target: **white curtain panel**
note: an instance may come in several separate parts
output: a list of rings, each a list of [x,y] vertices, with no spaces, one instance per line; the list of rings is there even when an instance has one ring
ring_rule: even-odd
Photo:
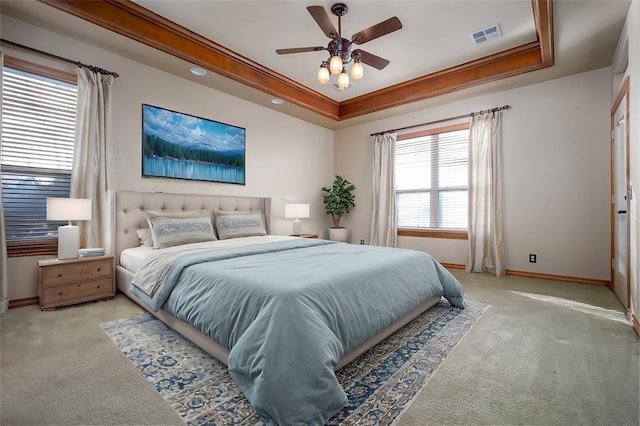
[[[74,156],[70,195],[73,198],[86,198],[92,200],[92,220],[79,222],[81,243],[80,247],[102,247],[109,248],[110,239],[109,226],[109,202],[108,189],[110,189],[110,160],[107,156],[108,132],[110,128],[111,114],[111,88],[113,81],[113,76],[100,74],[84,68],[78,67],[76,71],[78,82],[78,100]]]
[[[503,200],[501,112],[497,111],[488,113],[472,115],[469,137],[469,214],[468,234],[469,250],[468,263],[466,267],[467,272],[488,272],[500,277],[505,274],[503,228]]]
[[[7,251],[5,230],[4,213],[2,202],[2,185],[0,181],[0,224],[1,228],[0,243],[0,277],[1,281],[0,306],[0,314],[6,313],[8,306],[8,283],[7,260]],[[2,87],[3,65],[3,53],[0,48],[0,87]],[[2,121],[2,113],[0,110],[0,124]],[[1,130],[1,123],[0,128]]]
[[[397,243],[394,168],[395,148],[397,133],[386,133],[388,134],[376,135],[374,139],[373,190],[372,214],[371,215],[369,239],[371,245],[395,247]]]

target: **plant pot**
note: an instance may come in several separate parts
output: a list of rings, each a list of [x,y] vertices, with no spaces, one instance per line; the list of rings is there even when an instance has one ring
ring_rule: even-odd
[[[335,241],[344,242],[348,242],[349,236],[349,229],[344,227],[339,227],[341,228],[329,228],[329,239]]]

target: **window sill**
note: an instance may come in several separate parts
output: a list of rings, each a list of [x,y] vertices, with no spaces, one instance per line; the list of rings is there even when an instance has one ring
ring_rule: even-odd
[[[466,230],[458,230],[436,229],[415,229],[403,228],[398,230],[396,235],[401,236],[415,237],[428,238],[456,239],[464,240],[468,240],[468,234]]]
[[[41,241],[19,242],[7,242],[7,257],[11,258],[14,257],[40,256],[47,255],[57,255],[57,240],[39,240]]]

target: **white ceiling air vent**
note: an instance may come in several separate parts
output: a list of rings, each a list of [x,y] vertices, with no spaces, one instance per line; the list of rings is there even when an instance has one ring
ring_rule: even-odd
[[[330,77],[330,85],[336,90],[341,92],[352,88],[356,86],[355,85],[352,81],[352,79],[350,79],[349,84],[346,88],[343,89],[339,87],[337,82],[338,78],[338,74],[331,74]]]
[[[470,34],[475,44],[479,44],[486,41],[497,38],[501,37],[502,33],[499,24],[496,24],[474,32]]]

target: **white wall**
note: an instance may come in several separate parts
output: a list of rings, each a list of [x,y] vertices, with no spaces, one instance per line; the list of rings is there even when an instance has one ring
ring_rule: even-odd
[[[328,218],[323,212],[320,188],[332,180],[333,132],[297,119],[134,62],[126,61],[120,64],[110,61],[110,67],[117,70],[121,76],[114,83],[112,145],[115,151],[116,169],[114,188],[153,191],[259,196],[272,197],[272,234],[289,234],[292,230],[291,221],[284,219],[284,200],[311,202],[311,218],[303,223],[303,231],[322,233],[326,227]],[[145,103],[246,128],[246,186],[159,178],[141,178],[141,106]]]
[[[117,154],[114,188],[153,191],[262,196],[272,196],[273,233],[290,233],[290,222],[282,218],[284,200],[306,201],[312,204],[311,218],[303,223],[303,231],[325,235],[329,220],[323,211],[320,188],[331,183],[334,172],[348,178],[356,184],[357,208],[343,220],[352,230],[351,241],[368,240],[371,193],[372,132],[438,119],[509,103],[513,108],[504,113],[504,152],[506,183],[506,235],[507,269],[607,280],[609,276],[609,109],[611,104],[610,73],[607,68],[522,88],[479,97],[393,118],[333,132],[154,69],[111,53],[2,15],[2,37],[32,47],[113,70],[121,75],[114,83],[112,147]],[[247,131],[247,186],[242,186],[141,177],[141,103],[146,103],[245,127]],[[399,245],[427,251],[443,262],[465,264],[467,255],[466,241],[401,237]],[[9,259],[10,300],[37,295],[35,258]],[[629,13],[636,22],[631,27],[637,36],[638,1],[634,0]],[[632,158],[638,159],[637,123],[633,129]],[[636,76],[639,45],[634,42],[631,47]],[[528,264],[528,253],[538,254],[538,264]],[[636,159],[632,180],[640,183]],[[637,80],[632,78],[632,93],[640,93]],[[632,111],[638,111],[638,98],[632,99]],[[6,52],[20,57],[19,50]]]
[[[272,233],[286,235],[292,232],[292,222],[284,217],[284,201],[311,202],[311,218],[303,221],[303,232],[325,234],[330,220],[323,210],[321,187],[330,184],[333,179],[333,132],[328,130],[141,64],[111,53],[10,18],[2,15],[2,38],[61,56],[115,71],[121,76],[114,81],[113,90],[112,127],[110,141],[115,160],[114,189],[272,197]],[[141,106],[145,103],[246,128],[246,186],[215,183],[141,177]],[[37,296],[37,257],[9,258],[9,298],[12,300]],[[25,58],[22,51],[6,49],[6,54]],[[27,56],[31,59],[52,65],[42,58]]]
[[[352,230],[352,240],[368,239],[369,219],[371,203],[371,166],[373,153],[372,132],[431,121],[507,104],[513,107],[503,113],[503,141],[505,188],[505,234],[506,264],[508,269],[602,280],[609,280],[609,253],[610,235],[609,208],[609,112],[612,100],[611,92],[610,67],[525,87],[479,97],[389,119],[336,131],[334,153],[335,172],[351,180],[357,187],[357,207],[344,221]],[[441,262],[465,264],[467,259],[467,241],[408,237],[399,237],[399,246],[428,251]],[[528,253],[537,253],[537,263],[528,263]]]

